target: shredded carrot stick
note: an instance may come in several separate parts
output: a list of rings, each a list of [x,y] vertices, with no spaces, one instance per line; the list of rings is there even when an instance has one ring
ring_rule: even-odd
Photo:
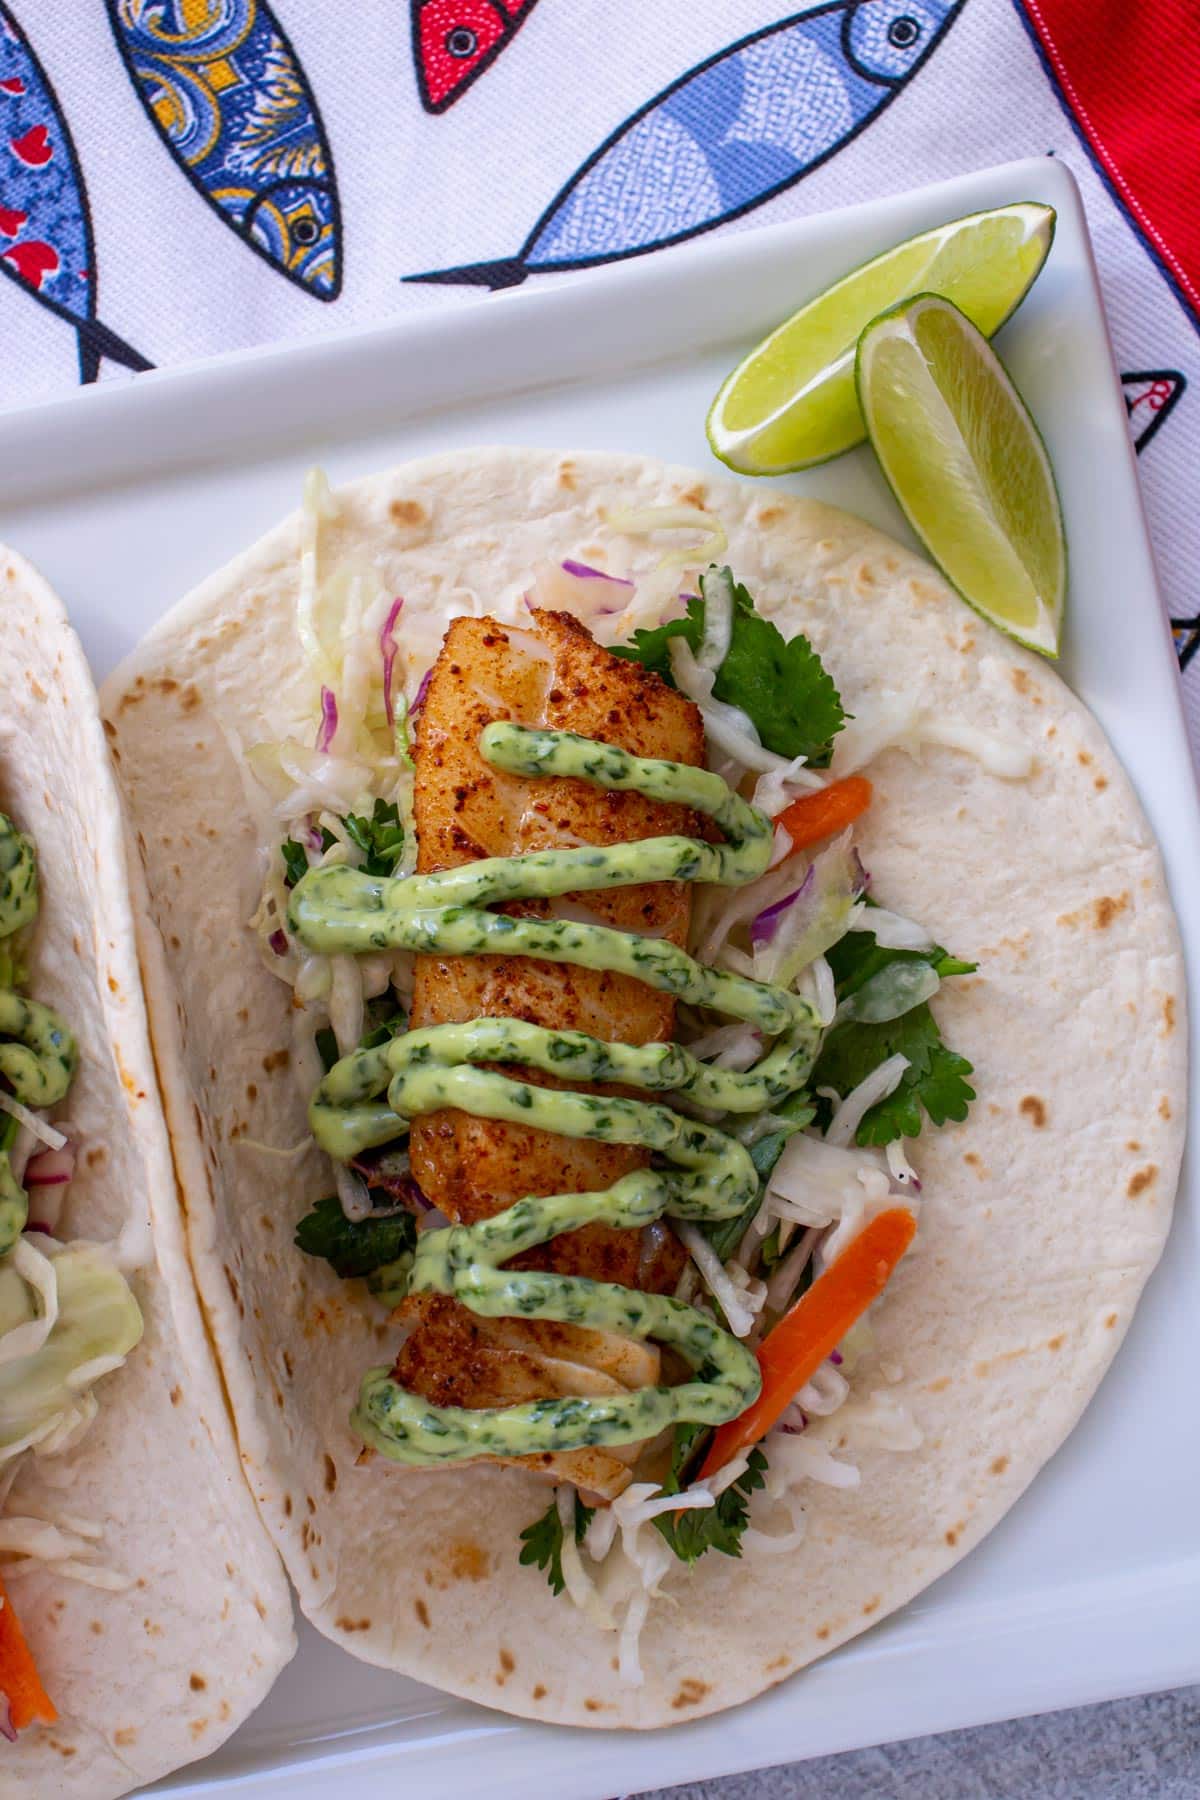
[[[913,1214],[905,1208],[891,1208],[875,1217],[769,1333],[757,1352],[763,1383],[759,1397],[743,1414],[718,1428],[699,1474],[701,1482],[718,1470],[743,1448],[758,1442],[778,1420],[796,1394],[834,1350],[856,1320],[882,1292],[917,1229]]]
[[[860,816],[871,802],[872,784],[864,777],[852,775],[832,783],[827,787],[802,795],[787,806],[774,822],[783,828],[791,839],[793,850],[805,847],[844,828]]]
[[[37,1720],[52,1724],[58,1717],[55,1707],[45,1691],[14,1608],[0,1578],[0,1691],[7,1698],[12,1726],[19,1731]]]

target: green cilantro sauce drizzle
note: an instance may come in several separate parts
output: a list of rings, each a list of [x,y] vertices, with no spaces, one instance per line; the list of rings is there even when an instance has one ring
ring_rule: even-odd
[[[670,880],[746,885],[767,870],[773,843],[772,823],[708,770],[640,757],[574,734],[494,722],[480,736],[480,752],[496,768],[530,777],[569,777],[702,811],[715,821],[726,841],[710,844],[682,836],[488,859],[433,874],[391,880],[337,865],[309,871],[291,892],[290,928],[309,950],[329,954],[401,948],[421,953],[519,955],[630,975],[693,1005],[746,1021],[775,1042],[764,1058],[745,1073],[707,1067],[674,1042],[631,1047],[517,1020],[489,1018],[416,1030],[342,1058],[318,1085],[309,1110],[313,1135],[332,1157],[344,1161],[401,1135],[412,1118],[448,1107],[569,1136],[646,1147],[672,1166],[637,1170],[602,1192],[525,1198],[489,1220],[421,1233],[410,1270],[397,1268],[388,1292],[449,1294],[482,1316],[543,1318],[670,1344],[695,1371],[689,1382],[600,1397],[561,1396],[483,1410],[436,1406],[401,1387],[384,1367],[367,1372],[352,1421],[363,1439],[395,1462],[428,1466],[489,1454],[516,1455],[639,1442],[680,1421],[714,1426],[738,1415],[757,1397],[762,1380],[752,1352],[699,1311],[672,1298],[554,1273],[506,1269],[509,1258],[591,1222],[638,1229],[665,1215],[707,1223],[737,1216],[759,1191],[749,1151],[718,1128],[651,1101],[544,1089],[476,1065],[521,1064],[555,1075],[684,1095],[701,1106],[727,1113],[756,1113],[799,1089],[809,1074],[819,1037],[819,1023],[809,1002],[783,989],[703,966],[670,942],[569,920],[517,918],[485,910],[496,903]]]
[[[47,1108],[64,1099],[76,1070],[78,1055],[75,1037],[61,1017],[51,1009],[15,991],[16,967],[10,946],[5,949],[0,989],[0,1073],[14,1097],[29,1108]],[[39,907],[36,856],[32,839],[18,831],[6,816],[0,813],[0,941],[11,939],[35,921]],[[24,1228],[28,1217],[28,1196],[13,1172],[10,1156],[11,1141],[6,1134],[0,1148],[0,1256],[10,1250]]]

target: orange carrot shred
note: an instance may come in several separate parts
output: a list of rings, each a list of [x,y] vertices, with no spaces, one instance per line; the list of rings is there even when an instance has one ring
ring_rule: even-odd
[[[0,1579],[0,1691],[7,1698],[12,1726],[19,1731],[36,1721],[53,1723],[58,1717],[55,1707],[44,1689],[15,1610]]]
[[[844,828],[860,816],[869,805],[872,797],[872,784],[864,777],[852,775],[803,795],[790,803],[777,817],[775,823],[783,828],[791,839],[793,850],[803,848]]]
[[[875,1216],[764,1339],[757,1353],[763,1381],[759,1397],[743,1414],[718,1428],[697,1479],[710,1477],[742,1449],[759,1441],[774,1425],[797,1393],[837,1346],[853,1324],[882,1291],[912,1240],[917,1225],[912,1212],[897,1206]]]

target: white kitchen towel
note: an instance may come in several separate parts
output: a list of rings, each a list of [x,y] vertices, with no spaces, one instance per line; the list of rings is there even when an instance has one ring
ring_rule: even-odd
[[[386,319],[520,281],[585,280],[597,263],[632,254],[671,254],[671,244],[708,230],[746,230],[1030,154],[1056,155],[1069,164],[1084,191],[1180,660],[1199,642],[1196,386],[1200,146],[1185,0],[832,0],[789,8],[784,0],[269,0],[0,0],[0,274],[0,406],[24,405],[90,380],[130,379],[130,370]],[[1184,686],[1195,739],[1200,744],[1200,656]]]

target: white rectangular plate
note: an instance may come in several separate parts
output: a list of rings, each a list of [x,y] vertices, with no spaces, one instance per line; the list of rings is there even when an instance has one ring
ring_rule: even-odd
[[[1058,235],[1045,273],[1002,339],[1002,349],[1047,438],[1060,481],[1073,563],[1065,676],[1097,713],[1134,780],[1162,842],[1190,957],[1200,950],[1200,822],[1170,639],[1157,594],[1131,452],[1078,194],[1065,168],[1031,160],[824,217],[695,245],[562,284],[543,279],[517,294],[442,308],[409,323],[138,380],[0,418],[0,533],[38,563],[69,604],[99,679],[171,603],[296,505],[305,468],[319,458],[336,483],[436,449],[494,442],[635,451],[711,467],[702,429],[709,397],[742,349],[828,281],[896,241],[954,216],[1024,198],[1058,207]],[[513,1721],[355,1662],[305,1628],[300,1653],[262,1709],[212,1759],[164,1784],[173,1795],[393,1796],[406,1783],[425,1800],[471,1793],[581,1800],[1200,1679],[1199,1415],[1193,1385],[1200,1358],[1196,1221],[1188,1172],[1174,1234],[1112,1373],[1076,1432],[1008,1519],[965,1564],[866,1636],[739,1711],[652,1735],[581,1733]],[[785,484],[844,505],[900,536],[907,534],[865,450]]]

